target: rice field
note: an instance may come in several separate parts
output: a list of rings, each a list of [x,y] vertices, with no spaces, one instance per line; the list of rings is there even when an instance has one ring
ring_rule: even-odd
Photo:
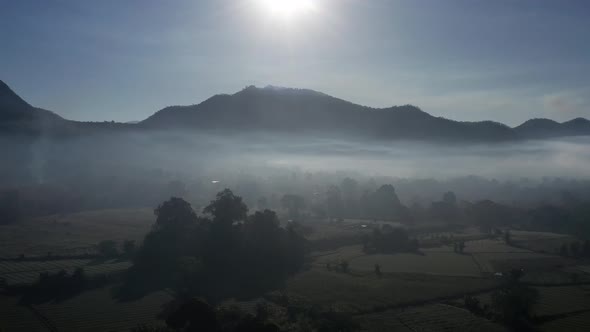
[[[46,272],[55,273],[64,270],[70,273],[79,267],[84,268],[86,275],[91,276],[99,274],[110,274],[124,271],[130,267],[131,263],[127,261],[121,261],[111,260],[98,262],[86,259],[73,259],[69,260],[37,261],[25,261],[21,262],[11,261],[4,261],[0,262],[0,278],[4,279],[7,285],[28,284],[35,282],[38,278],[41,272]]]
[[[511,246],[507,245],[504,240],[494,239],[480,239],[466,242],[464,250],[465,253],[528,253],[532,251],[525,249],[518,248]]]
[[[511,240],[517,245],[536,252],[549,253],[558,253],[562,244],[568,244],[571,242],[576,241],[575,237],[570,235],[544,232],[522,231],[514,230],[511,233]]]
[[[590,289],[586,289],[582,287],[574,286],[562,286],[558,287],[536,287],[539,293],[539,297],[538,302],[533,309],[535,314],[538,316],[554,315],[567,313],[584,310],[590,311]]]
[[[496,280],[470,277],[455,277],[435,275],[415,274],[408,273],[384,276],[380,278],[371,273],[363,275],[354,275],[336,272],[331,272],[324,269],[315,268],[299,274],[288,280],[286,288],[287,293],[304,299],[325,309],[352,313],[370,310],[377,308],[412,303],[450,296],[461,296],[466,293],[488,289],[496,285]]]
[[[403,323],[414,331],[490,331],[507,331],[501,326],[493,323],[483,318],[475,316],[466,310],[443,304],[436,304],[413,308],[401,312],[398,317]]]
[[[491,322],[483,318],[478,317],[463,309],[443,304],[431,304],[423,306],[407,308],[403,310],[399,309],[359,316],[356,319],[365,331],[442,331],[470,331],[487,332],[506,331],[502,326]]]
[[[557,319],[543,324],[539,327],[539,331],[545,331],[549,332],[558,331],[579,332],[583,332],[590,331],[590,312],[585,312],[581,313],[573,314],[564,318]]]
[[[80,255],[86,252],[92,252],[94,246],[102,240],[113,240],[120,242],[127,240],[133,240],[140,241],[150,229],[155,220],[152,209],[116,209],[87,211],[69,214],[48,216],[30,219],[14,225],[0,225],[0,258],[15,258],[22,254],[26,256],[46,256],[49,251],[54,255]]]
[[[483,253],[473,253],[472,256],[484,273],[504,272],[513,268],[521,268],[530,269],[538,267],[544,267],[548,268],[562,266],[568,264],[569,261],[561,257],[553,255],[548,255],[531,252],[504,252],[490,253],[487,252]]]
[[[419,254],[404,253],[394,254],[380,254],[366,255],[352,259],[350,262],[350,269],[361,271],[374,271],[375,264],[379,264],[383,273],[415,273],[454,276],[465,276],[478,277],[482,274],[470,255],[465,255],[454,253],[441,253],[429,252],[431,253]]]
[[[28,307],[18,305],[18,298],[16,297],[0,296],[0,331],[12,332],[13,331],[40,332],[50,331],[46,327],[35,315]]]
[[[59,303],[48,303],[34,307],[45,317],[61,332],[83,332],[126,331],[141,324],[151,325],[156,324],[163,325],[162,321],[157,318],[166,304],[172,300],[172,295],[162,291],[150,294],[137,301],[123,302],[118,302],[112,298],[112,289],[104,288],[83,293],[75,297]]]

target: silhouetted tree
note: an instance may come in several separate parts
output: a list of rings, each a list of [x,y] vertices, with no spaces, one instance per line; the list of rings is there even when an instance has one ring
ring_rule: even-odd
[[[328,216],[332,218],[342,216],[342,202],[341,193],[338,187],[334,186],[330,186],[326,194],[326,208]]]
[[[580,252],[580,246],[579,242],[575,241],[575,242],[570,243],[570,249],[569,251],[571,256],[576,257],[578,257]]]
[[[295,220],[300,220],[300,211],[305,207],[305,203],[304,198],[298,195],[290,194],[285,194],[281,199],[281,204],[284,208],[288,210],[289,218]]]
[[[568,256],[569,254],[569,252],[567,244],[566,245],[565,243],[561,245],[560,250],[560,255],[563,256]]]
[[[243,202],[242,197],[234,195],[234,193],[229,189],[225,189],[218,193],[215,200],[211,201],[209,205],[203,209],[203,213],[213,215],[215,224],[221,224],[226,226],[230,226],[235,222],[242,221],[246,219],[248,208]]]
[[[172,197],[157,207],[154,212],[157,217],[156,222],[154,226],[154,230],[158,230],[170,228],[177,229],[181,229],[193,224],[197,221],[197,217],[190,204],[181,198],[176,197]]]
[[[134,240],[125,240],[123,244],[123,251],[127,257],[131,257],[135,252],[136,248],[136,245]]]
[[[100,254],[105,257],[114,257],[118,255],[119,253],[117,249],[117,244],[115,241],[111,240],[103,240],[105,241],[101,241],[97,246],[97,249]]]
[[[374,268],[375,274],[379,277],[381,277],[382,276],[381,267],[379,264],[375,264]]]
[[[507,275],[503,286],[498,290],[492,293],[492,307],[496,312],[501,320],[507,325],[518,330],[526,330],[530,329],[530,325],[529,321],[532,309],[538,298],[538,293],[535,289],[531,288],[520,282],[523,272],[522,270],[513,270]]]

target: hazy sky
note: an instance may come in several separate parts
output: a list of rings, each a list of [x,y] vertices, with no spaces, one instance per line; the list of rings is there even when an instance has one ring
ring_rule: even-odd
[[[470,0],[458,1],[422,0],[306,0],[312,7],[287,16],[278,14],[269,8],[268,0],[186,0],[182,1],[144,0],[125,1],[119,0],[82,1],[76,0],[0,0],[0,78],[33,105],[53,110],[66,118],[85,120],[140,120],[166,106],[198,103],[216,93],[233,93],[250,84],[263,86],[267,84],[314,89],[364,105],[379,107],[411,103],[434,115],[463,120],[491,119],[514,125],[532,117],[547,117],[562,121],[581,116],[590,117],[590,1],[545,0]]]

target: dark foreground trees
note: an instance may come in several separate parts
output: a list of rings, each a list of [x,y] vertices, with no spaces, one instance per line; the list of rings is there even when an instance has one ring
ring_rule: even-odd
[[[274,211],[266,210],[247,216],[248,209],[240,197],[227,189],[217,194],[216,198],[202,211],[212,218],[199,218],[187,202],[179,198],[172,198],[156,208],[157,221],[134,256],[134,265],[130,270],[122,295],[130,295],[164,287],[172,287],[182,294],[203,296],[213,303],[228,297],[251,297],[278,286],[290,275],[302,268],[305,256],[304,239],[294,228],[282,228]]]

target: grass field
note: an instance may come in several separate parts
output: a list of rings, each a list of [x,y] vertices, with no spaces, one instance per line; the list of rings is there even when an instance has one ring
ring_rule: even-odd
[[[558,253],[562,244],[568,244],[576,240],[575,237],[569,235],[544,232],[521,231],[515,230],[511,232],[511,240],[518,246],[526,248],[536,252],[551,253]]]
[[[88,276],[92,276],[98,274],[110,274],[124,271],[130,267],[131,263],[127,261],[118,261],[114,260],[102,261],[94,261],[86,259],[73,259],[69,260],[39,261],[26,261],[22,262],[8,261],[4,261],[0,262],[0,277],[6,280],[7,285],[34,283],[38,279],[40,272],[46,272],[55,273],[64,270],[71,273],[78,267],[82,267]]]
[[[121,331],[126,331],[140,324],[163,324],[157,317],[161,313],[166,303],[172,301],[172,296],[165,292],[153,293],[137,301],[125,302],[118,302],[112,299],[112,289],[104,288],[83,293],[75,297],[59,303],[51,303],[35,306],[37,310],[51,322],[60,332]]]
[[[0,331],[7,332],[17,331],[36,332],[42,332],[49,331],[30,309],[24,306],[18,305],[18,298],[16,297],[0,296]]]
[[[583,312],[570,315],[566,317],[547,322],[543,324],[539,327],[540,331],[554,332],[555,331],[580,332],[585,332],[590,331],[590,312]]]
[[[87,211],[78,213],[42,217],[24,221],[15,225],[0,225],[0,257],[14,258],[22,254],[29,256],[45,256],[49,252],[55,255],[63,255],[82,254],[88,251],[99,242],[103,240],[114,240],[120,242],[128,239],[140,241],[150,229],[155,220],[152,209],[122,209]]]
[[[461,296],[465,293],[489,288],[495,285],[495,281],[490,279],[463,277],[456,277],[416,274],[398,274],[386,275],[380,278],[371,273],[363,275],[354,275],[328,271],[324,269],[314,268],[290,279],[287,283],[286,292],[301,297],[324,308],[347,312],[360,312],[380,307],[386,307],[410,303],[454,295]]]
[[[577,286],[561,286],[559,287],[535,287],[539,292],[539,300],[537,304],[534,308],[534,313],[539,316],[555,315],[584,310],[590,311],[590,289]]]
[[[367,271],[374,271],[375,264],[379,264],[383,273],[416,273],[455,276],[470,276],[477,277],[481,275],[480,271],[470,255],[464,255],[453,253],[426,253],[422,255],[418,254],[401,253],[399,254],[382,254],[366,255],[361,257],[355,258],[350,261],[350,267],[352,270]]]
[[[487,332],[506,331],[506,329],[483,318],[475,316],[468,311],[452,306],[441,304],[433,304],[417,307],[413,307],[403,310],[389,310],[384,312],[358,316],[356,319],[366,331],[442,331],[468,331]]]
[[[343,261],[349,262],[349,267],[352,271],[365,272],[373,272],[375,264],[380,264],[382,273],[420,273],[459,276],[480,276],[480,270],[473,260],[470,255],[462,255],[451,252],[427,251],[422,254],[403,253],[391,254],[369,254],[364,253],[360,245],[342,247],[332,251],[320,252],[315,252],[313,256],[315,265],[319,268],[325,267],[329,262],[333,267]]]
[[[466,241],[465,246],[464,252],[467,253],[516,253],[531,252],[530,250],[518,248],[511,246],[507,245],[504,240],[494,239],[478,239],[480,240]]]
[[[522,252],[508,253],[504,252],[492,253],[484,252],[486,253],[474,253],[472,254],[475,260],[483,272],[488,273],[501,272],[505,272],[513,268],[521,268],[530,269],[538,267],[550,267],[567,265],[573,263],[569,260],[555,255],[548,255],[531,252]]]

